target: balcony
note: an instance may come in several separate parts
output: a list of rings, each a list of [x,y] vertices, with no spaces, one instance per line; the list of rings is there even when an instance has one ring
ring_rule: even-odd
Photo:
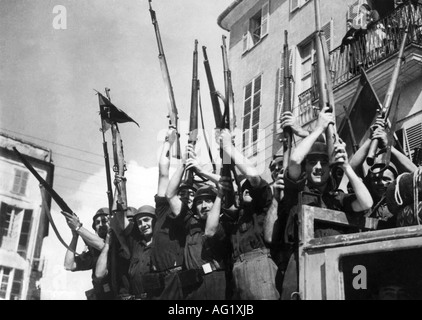
[[[422,75],[422,4],[415,5],[402,5],[389,15],[379,21],[372,31],[369,31],[353,44],[338,47],[330,52],[330,67],[336,103],[336,113],[339,118],[344,112],[343,106],[348,104],[353,94],[360,75],[360,67],[364,68],[371,80],[375,90],[380,99],[385,95],[403,38],[406,26],[409,25],[409,34],[407,40],[405,53],[406,63],[402,68],[399,82],[403,85]],[[297,113],[301,125],[305,126],[314,120],[316,115],[312,107],[318,101],[318,92],[315,81],[313,87],[299,95],[299,103]],[[312,73],[316,75],[316,65],[314,65]],[[314,75],[312,79],[318,79]]]

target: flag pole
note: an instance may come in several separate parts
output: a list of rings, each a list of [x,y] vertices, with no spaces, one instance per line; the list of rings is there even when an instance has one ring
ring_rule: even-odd
[[[105,134],[104,121],[101,116],[101,126],[100,131],[102,132],[103,144],[103,151],[104,155],[105,165],[107,184],[107,190],[108,204],[110,215],[112,212],[113,200],[111,179],[110,166],[109,156],[107,142],[105,138]],[[106,88],[105,90],[106,94],[109,98],[109,93],[110,89]],[[101,105],[100,107],[100,114],[101,112]]]

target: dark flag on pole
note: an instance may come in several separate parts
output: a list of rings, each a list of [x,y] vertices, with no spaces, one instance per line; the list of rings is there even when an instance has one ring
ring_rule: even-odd
[[[139,124],[124,112],[115,106],[105,97],[97,91],[99,99],[100,111],[101,118],[103,122],[103,130],[106,131],[111,127],[111,123],[120,123],[133,122],[139,126]]]
[[[348,147],[348,153],[351,154],[351,148],[353,144],[353,140],[359,143],[364,137],[367,131],[373,123],[377,115],[377,110],[381,108],[382,106],[364,70],[361,68],[361,77],[354,95],[346,111],[346,115],[342,120],[339,126],[338,132],[341,138],[346,144]],[[351,130],[347,124],[349,117],[352,128]]]

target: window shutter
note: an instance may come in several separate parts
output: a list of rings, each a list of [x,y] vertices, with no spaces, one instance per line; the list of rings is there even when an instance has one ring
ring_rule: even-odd
[[[245,22],[243,26],[243,40],[242,38],[243,45],[243,49],[242,53],[245,53],[249,48],[249,20]]]
[[[25,210],[20,234],[19,241],[18,253],[22,255],[25,259],[26,257],[28,247],[28,243],[30,235],[33,210]]]
[[[406,136],[407,140],[410,150],[413,150],[421,145],[422,141],[422,124],[418,124],[416,125],[411,127],[407,129],[406,130]]]
[[[298,8],[299,8],[299,0],[290,0],[290,4],[291,8],[290,11],[292,12]]]
[[[261,38],[267,34],[268,34],[269,26],[269,2],[268,2],[263,5],[261,15]]]
[[[332,49],[332,44],[331,46],[332,38],[332,29],[333,20],[329,20],[331,21],[327,23],[327,24],[322,27],[322,32],[323,30],[326,39],[327,45],[328,50],[331,51]]]

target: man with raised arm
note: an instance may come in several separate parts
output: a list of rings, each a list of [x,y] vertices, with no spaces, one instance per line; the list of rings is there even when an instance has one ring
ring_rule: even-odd
[[[282,300],[288,300],[293,299],[298,291],[297,255],[298,251],[298,205],[299,201],[298,196],[303,191],[307,193],[302,196],[301,203],[306,205],[315,206],[341,211],[348,213],[359,212],[369,209],[372,205],[373,201],[369,192],[363,183],[350,166],[344,144],[341,140],[334,148],[334,162],[338,164],[348,178],[356,194],[346,194],[338,189],[331,172],[329,161],[328,148],[323,138],[328,125],[334,122],[333,114],[328,112],[328,107],[324,107],[319,114],[315,129],[292,152],[290,161],[284,177],[285,186],[284,207],[284,214],[288,214],[288,218],[285,233],[285,243],[289,243],[292,247],[292,253],[284,276],[282,294]],[[322,237],[340,234],[346,231],[335,226],[319,223],[315,223],[315,237]]]

